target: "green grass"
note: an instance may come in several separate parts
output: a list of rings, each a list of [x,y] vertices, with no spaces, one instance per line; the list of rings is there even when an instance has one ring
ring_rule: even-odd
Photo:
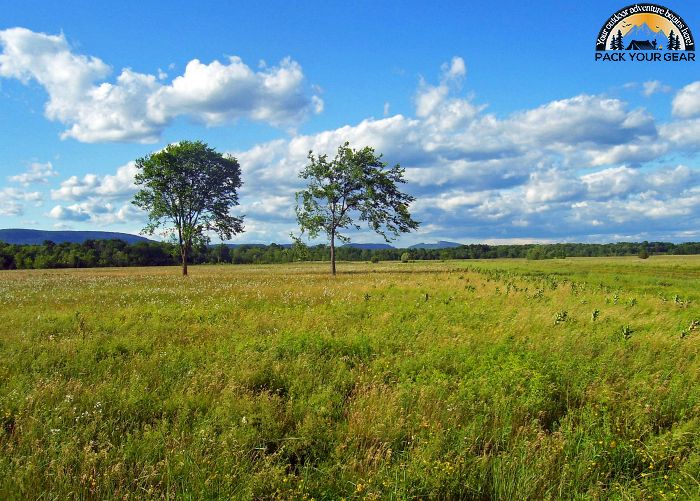
[[[193,267],[187,280],[175,268],[0,272],[0,499],[280,498],[351,499],[692,499],[700,496],[700,257],[656,257],[646,260],[632,258],[537,261],[511,260],[360,264],[340,263],[337,278],[327,276],[327,264]]]

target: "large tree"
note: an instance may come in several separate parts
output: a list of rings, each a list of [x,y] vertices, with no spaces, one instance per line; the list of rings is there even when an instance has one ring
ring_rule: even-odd
[[[239,163],[233,156],[220,154],[201,141],[181,141],[137,160],[136,184],[141,187],[133,201],[135,205],[148,212],[148,224],[144,229],[145,233],[152,234],[160,227],[166,233],[177,237],[182,263],[182,274],[187,275],[188,256],[194,243],[209,241],[205,233],[212,230],[223,239],[230,239],[233,235],[243,231],[243,218],[231,216],[230,209],[238,204],[238,190],[242,183]]]
[[[396,185],[405,183],[404,170],[398,163],[390,168],[381,160],[382,155],[377,156],[372,148],[367,147],[354,151],[347,142],[340,146],[334,159],[329,160],[326,154],[315,156],[311,150],[308,155],[309,163],[300,174],[301,178],[308,181],[307,188],[296,193],[297,206],[296,210],[297,218],[302,234],[306,232],[313,239],[322,232],[327,235],[330,246],[331,274],[336,275],[335,239],[348,243],[349,237],[340,232],[352,228],[361,229],[355,221],[366,222],[370,229],[383,236],[387,242],[401,233],[416,229],[419,224],[411,218],[407,207],[415,198],[400,191]]]

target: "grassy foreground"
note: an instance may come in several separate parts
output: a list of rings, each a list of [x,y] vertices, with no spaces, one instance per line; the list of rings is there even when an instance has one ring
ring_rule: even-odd
[[[328,277],[326,264],[192,267],[190,279],[183,279],[176,268],[0,272],[0,499],[107,499],[182,498],[379,499],[434,498],[445,499],[698,499],[700,488],[700,257],[654,257],[645,261],[635,258],[586,258],[536,262],[518,260],[423,263],[339,264],[339,277]]]

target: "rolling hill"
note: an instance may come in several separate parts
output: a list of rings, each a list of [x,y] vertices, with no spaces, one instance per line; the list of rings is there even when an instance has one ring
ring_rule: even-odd
[[[442,249],[460,247],[464,244],[459,243],[447,241],[439,241],[433,244],[427,243],[421,243],[410,246],[409,249]]]
[[[51,231],[28,229],[0,229],[0,241],[11,244],[26,245],[39,245],[48,240],[58,243],[81,243],[87,240],[96,240],[117,239],[125,241],[128,243],[147,242],[151,240],[140,236],[124,233],[100,231]]]

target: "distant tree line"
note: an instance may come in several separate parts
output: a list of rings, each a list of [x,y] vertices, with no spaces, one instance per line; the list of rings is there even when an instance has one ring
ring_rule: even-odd
[[[340,261],[405,261],[407,257],[411,260],[479,259],[504,258],[526,258],[532,260],[575,257],[645,256],[662,254],[673,255],[700,254],[700,241],[676,244],[663,242],[590,244],[578,243],[555,244],[499,245],[474,244],[445,249],[364,249],[352,247],[337,247],[336,258]],[[17,245],[0,242],[0,269],[88,268],[93,267],[159,266],[181,264],[180,245],[163,242],[142,242],[130,244],[120,240],[88,240],[81,244],[45,242],[41,245]],[[307,246],[296,244],[291,246],[250,244],[237,246],[200,244],[193,247],[189,260],[191,264],[267,264],[303,261],[329,261],[328,245]]]

